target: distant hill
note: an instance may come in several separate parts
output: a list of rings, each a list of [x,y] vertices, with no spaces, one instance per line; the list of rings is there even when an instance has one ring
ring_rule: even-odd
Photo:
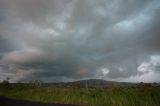
[[[43,83],[42,85],[45,87],[51,87],[49,86],[58,87],[71,87],[86,88],[86,87],[93,88],[91,87],[96,88],[104,88],[116,86],[127,87],[135,87],[150,86],[160,86],[160,83],[155,83],[157,82],[151,83],[146,83],[140,82],[142,83],[138,82],[140,83],[123,82],[109,81],[108,81],[101,79],[89,79],[85,80],[82,80],[69,82],[65,82],[49,83]],[[33,83],[8,83],[10,84],[6,86],[13,85],[11,86],[24,85],[28,85],[32,86],[36,84]],[[0,85],[4,86],[4,83],[0,83]]]
[[[70,82],[66,82],[56,83],[48,83],[44,85],[48,86],[50,85],[51,86],[69,86],[84,87],[103,87],[118,86],[136,86],[140,83],[135,83],[121,82],[108,81],[101,79],[89,79],[87,80],[82,80]]]

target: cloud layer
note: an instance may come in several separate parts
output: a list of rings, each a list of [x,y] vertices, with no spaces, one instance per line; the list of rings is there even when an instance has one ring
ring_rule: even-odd
[[[0,80],[4,80],[6,77],[10,77],[12,82],[23,81],[29,81],[39,79],[47,82],[66,81],[90,78],[100,78],[108,80],[137,82],[138,81],[152,82],[154,81],[159,82],[160,80],[160,38],[160,4],[159,0],[91,0],[25,0],[1,0],[0,3]]]

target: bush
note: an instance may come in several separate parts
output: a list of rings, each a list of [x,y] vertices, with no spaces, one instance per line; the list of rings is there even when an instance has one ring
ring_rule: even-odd
[[[42,81],[40,80],[35,80],[34,82],[34,86],[38,88],[42,87]]]

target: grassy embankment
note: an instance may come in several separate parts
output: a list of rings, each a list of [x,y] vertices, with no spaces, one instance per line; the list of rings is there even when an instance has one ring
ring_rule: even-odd
[[[83,104],[89,106],[160,106],[160,87],[142,87],[140,88],[114,87],[106,89],[98,88],[90,88],[86,90],[85,88],[68,87],[64,88],[50,87],[45,88],[41,87],[42,88],[31,87],[27,87],[23,85],[19,85],[21,86],[11,87],[0,87],[0,96],[3,96],[12,98],[28,100],[35,101],[59,103],[72,104]]]

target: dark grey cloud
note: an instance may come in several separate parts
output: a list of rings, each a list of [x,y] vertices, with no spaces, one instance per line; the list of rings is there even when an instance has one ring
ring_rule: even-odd
[[[13,82],[20,81],[28,81],[38,79],[51,82],[54,81],[65,81],[89,78],[101,78],[109,80],[124,81],[144,81],[149,82],[156,81],[160,81],[160,74],[158,70],[160,63],[159,33],[160,14],[159,16],[160,8],[160,2],[157,0],[106,0],[40,0],[1,0],[0,3],[4,5],[0,7],[0,62],[0,79],[2,80],[9,76]],[[147,79],[147,76],[152,77]]]

